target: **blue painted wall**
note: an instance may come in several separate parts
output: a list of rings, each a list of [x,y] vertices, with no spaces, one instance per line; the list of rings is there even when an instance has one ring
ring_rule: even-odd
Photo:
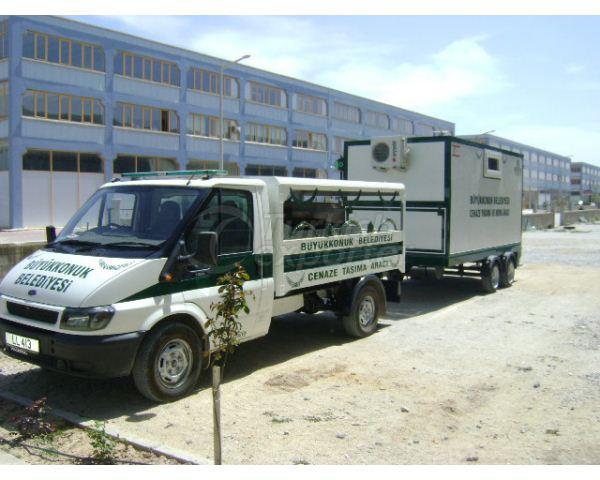
[[[218,72],[221,60],[212,57],[116,32],[56,17],[34,16],[10,16],[9,21],[9,58],[0,62],[0,77],[5,69],[10,85],[10,102],[8,130],[11,198],[10,227],[22,227],[22,191],[28,187],[21,182],[22,156],[28,148],[90,152],[98,153],[105,161],[106,179],[112,177],[112,162],[119,153],[176,158],[179,168],[185,168],[188,159],[219,160],[218,141],[186,136],[186,116],[191,112],[219,116],[218,96],[187,90],[188,68],[195,67]],[[433,129],[454,132],[454,123],[434,118],[298,80],[241,65],[230,65],[225,72],[239,80],[240,99],[224,99],[224,117],[238,121],[241,128],[241,142],[225,142],[224,161],[238,163],[242,174],[247,164],[266,164],[286,166],[290,175],[295,167],[318,168],[337,178],[337,172],[332,168],[339,154],[332,152],[335,136],[357,139],[383,135],[395,135],[394,131],[375,129],[364,124],[345,123],[331,118],[333,102],[338,101],[359,107],[363,123],[368,109],[407,119],[413,122],[414,134],[431,134]],[[103,101],[105,126],[70,124],[22,117],[22,95],[28,88],[97,98]],[[23,34],[28,30],[35,31],[100,45],[104,48],[106,72],[96,72],[23,58]],[[180,134],[132,130],[113,126],[114,106],[121,101],[176,110],[180,120]],[[180,68],[181,87],[174,87],[114,75],[114,57],[123,50],[176,63]],[[243,142],[247,122],[277,125],[287,128],[288,143],[285,147],[259,145]],[[265,83],[285,89],[288,100],[288,108],[275,108],[246,101],[247,81]],[[328,153],[292,148],[295,128],[327,134]],[[326,98],[328,115],[321,117],[293,111],[293,99],[296,92]]]

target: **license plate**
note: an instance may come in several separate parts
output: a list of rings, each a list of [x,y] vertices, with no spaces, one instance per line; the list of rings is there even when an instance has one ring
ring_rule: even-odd
[[[39,340],[27,337],[22,336],[8,332],[6,332],[5,338],[6,344],[17,349],[25,350],[31,352],[39,353]]]

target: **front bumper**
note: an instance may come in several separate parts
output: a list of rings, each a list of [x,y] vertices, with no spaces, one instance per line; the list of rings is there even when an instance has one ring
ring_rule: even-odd
[[[0,349],[6,354],[17,359],[44,367],[48,369],[73,375],[94,378],[110,378],[126,376],[130,375],[144,332],[134,332],[125,334],[92,336],[61,333],[23,325],[4,319],[0,318]],[[19,335],[39,340],[40,353],[28,353],[18,350],[6,345],[6,331]]]

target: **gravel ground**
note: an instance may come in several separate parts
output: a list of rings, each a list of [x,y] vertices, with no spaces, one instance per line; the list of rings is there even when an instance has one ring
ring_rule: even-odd
[[[331,316],[289,316],[275,321],[268,336],[241,346],[228,367],[222,391],[224,463],[283,464],[297,463],[328,464],[600,464],[600,231],[597,225],[583,225],[575,232],[528,232],[524,234],[525,255],[514,286],[491,295],[479,294],[477,280],[447,278],[438,282],[405,282],[402,303],[391,304],[378,332],[365,340],[349,340]],[[125,435],[162,443],[210,461],[212,454],[212,424],[210,382],[206,375],[196,394],[170,405],[152,405],[138,396],[129,380],[87,381],[50,373],[0,355],[0,388],[34,399],[48,395],[50,405],[91,418],[105,420]]]

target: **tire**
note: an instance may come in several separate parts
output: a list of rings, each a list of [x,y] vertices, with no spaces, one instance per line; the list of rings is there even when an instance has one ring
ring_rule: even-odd
[[[516,268],[514,256],[510,256],[506,259],[505,264],[500,273],[500,287],[505,288],[511,287],[515,280],[515,272]]]
[[[376,330],[380,311],[382,311],[381,304],[383,300],[380,291],[372,283],[367,283],[361,289],[354,299],[349,315],[342,317],[343,326],[348,335],[358,338],[363,338],[373,334]]]
[[[484,292],[489,293],[494,293],[499,286],[500,282],[500,269],[498,261],[493,261],[490,266],[488,266],[483,269],[481,279]]]
[[[158,402],[170,402],[181,398],[190,393],[196,385],[200,375],[202,358],[202,343],[196,332],[189,326],[181,322],[170,322],[158,326],[155,330],[151,330],[143,342],[138,353],[132,372],[134,382],[139,392],[148,399]]]

